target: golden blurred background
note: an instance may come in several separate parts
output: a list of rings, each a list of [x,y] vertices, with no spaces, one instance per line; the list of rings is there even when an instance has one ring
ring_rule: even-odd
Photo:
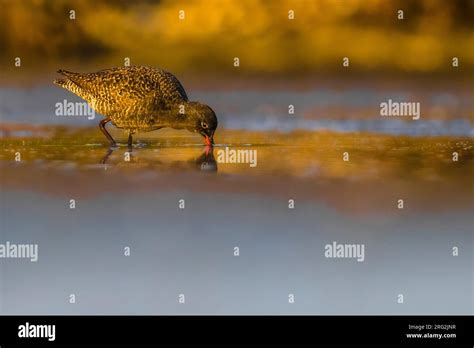
[[[337,74],[342,72],[342,57],[350,57],[350,72],[393,74],[443,75],[452,70],[452,57],[458,57],[464,75],[472,76],[474,69],[474,1],[462,0],[449,1],[441,0],[280,0],[276,1],[250,0],[130,1],[121,0],[84,1],[62,0],[1,0],[0,20],[2,24],[0,31],[1,61],[13,64],[15,57],[22,57],[22,66],[32,68],[71,65],[111,67],[124,64],[125,57],[129,57],[132,65],[148,65],[165,67],[171,71],[224,77],[234,69],[234,57],[240,57],[240,74],[283,76],[315,74]],[[403,20],[398,19],[398,10],[403,10]],[[294,11],[294,20],[289,20],[289,11]],[[72,10],[75,18],[71,19]]]

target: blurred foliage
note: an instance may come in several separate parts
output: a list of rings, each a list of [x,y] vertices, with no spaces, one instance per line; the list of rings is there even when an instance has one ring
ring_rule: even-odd
[[[3,61],[13,61],[14,57],[25,57],[40,64],[49,63],[64,67],[64,62],[73,61],[86,65],[122,65],[125,57],[130,57],[131,63],[165,67],[173,71],[207,72],[218,75],[232,72],[234,57],[240,57],[240,73],[285,75],[325,72],[342,72],[342,57],[350,57],[351,71],[372,72],[442,73],[450,70],[452,56],[459,57],[462,68],[470,74],[474,71],[474,0],[282,0],[276,1],[252,0],[128,1],[60,0],[0,0],[0,43]],[[404,10],[404,20],[397,20],[398,9]],[[288,20],[288,10],[295,11],[295,20]],[[75,10],[76,20],[69,19],[69,10]],[[185,20],[179,20],[179,10],[185,10]]]

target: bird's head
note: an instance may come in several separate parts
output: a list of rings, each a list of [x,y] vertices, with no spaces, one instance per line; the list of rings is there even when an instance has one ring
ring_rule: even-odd
[[[215,113],[208,105],[202,104],[198,102],[189,102],[186,108],[186,114],[188,118],[189,130],[200,134],[204,137],[206,145],[210,146],[214,144],[213,137],[218,124],[218,121]]]

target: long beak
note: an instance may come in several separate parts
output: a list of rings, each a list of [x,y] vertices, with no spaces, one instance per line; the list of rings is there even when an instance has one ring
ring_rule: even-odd
[[[210,138],[208,135],[204,135],[205,139],[205,144],[208,146],[210,146],[214,145],[214,139],[213,141],[214,132],[212,132]]]

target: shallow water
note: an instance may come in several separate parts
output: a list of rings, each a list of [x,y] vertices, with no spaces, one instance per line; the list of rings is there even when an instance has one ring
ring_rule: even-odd
[[[25,260],[6,260],[0,264],[1,284],[0,309],[3,314],[33,313],[38,314],[86,313],[91,314],[298,314],[473,314],[473,234],[473,142],[471,138],[427,137],[412,138],[364,134],[344,134],[321,132],[274,133],[220,131],[217,146],[208,154],[198,139],[177,131],[139,139],[141,143],[132,149],[130,161],[126,160],[127,147],[122,146],[106,157],[108,150],[95,129],[81,131],[73,136],[55,133],[49,138],[3,139],[1,148],[2,216],[1,241],[39,243],[39,259],[36,263]],[[324,247],[332,242],[365,244],[365,260],[325,258]],[[231,150],[257,150],[257,165],[253,168],[247,163],[219,163],[219,151],[225,151],[225,144]],[[178,294],[186,294],[186,304],[178,304]],[[76,304],[68,304],[68,295],[76,294]],[[69,199],[76,199],[76,209],[69,209]],[[452,256],[453,246],[460,246],[459,256]],[[397,304],[397,294],[404,294],[404,304]],[[397,200],[404,199],[404,209],[397,209]],[[288,304],[289,293],[295,295],[295,304]],[[459,161],[452,162],[453,151],[459,152]],[[185,199],[185,209],[178,209],[179,199]],[[21,162],[14,162],[16,151],[21,153]],[[295,201],[294,209],[288,209],[289,198]],[[235,246],[240,247],[240,256],[233,256]],[[131,247],[131,256],[124,256],[124,249]],[[343,152],[349,152],[349,161],[343,161]]]
[[[197,100],[211,105],[218,115],[220,128],[253,131],[280,131],[289,132],[297,130],[315,131],[360,132],[372,132],[395,135],[428,136],[467,136],[474,137],[472,88],[464,86],[451,86],[447,83],[414,84],[408,81],[396,86],[387,86],[386,82],[343,81],[337,82],[316,83],[310,86],[290,85],[282,89],[257,88],[248,85],[245,90],[227,90],[225,82],[209,90],[198,88],[189,90],[190,100]],[[101,115],[87,115],[71,117],[55,116],[56,104],[65,102],[84,102],[81,98],[51,84],[40,84],[29,87],[0,87],[0,117],[4,122],[34,125],[61,124],[69,127],[78,125],[89,126],[98,124]],[[390,99],[397,101],[420,102],[420,119],[414,120],[410,117],[380,117],[380,104]],[[293,105],[293,113],[289,114],[289,105]]]

